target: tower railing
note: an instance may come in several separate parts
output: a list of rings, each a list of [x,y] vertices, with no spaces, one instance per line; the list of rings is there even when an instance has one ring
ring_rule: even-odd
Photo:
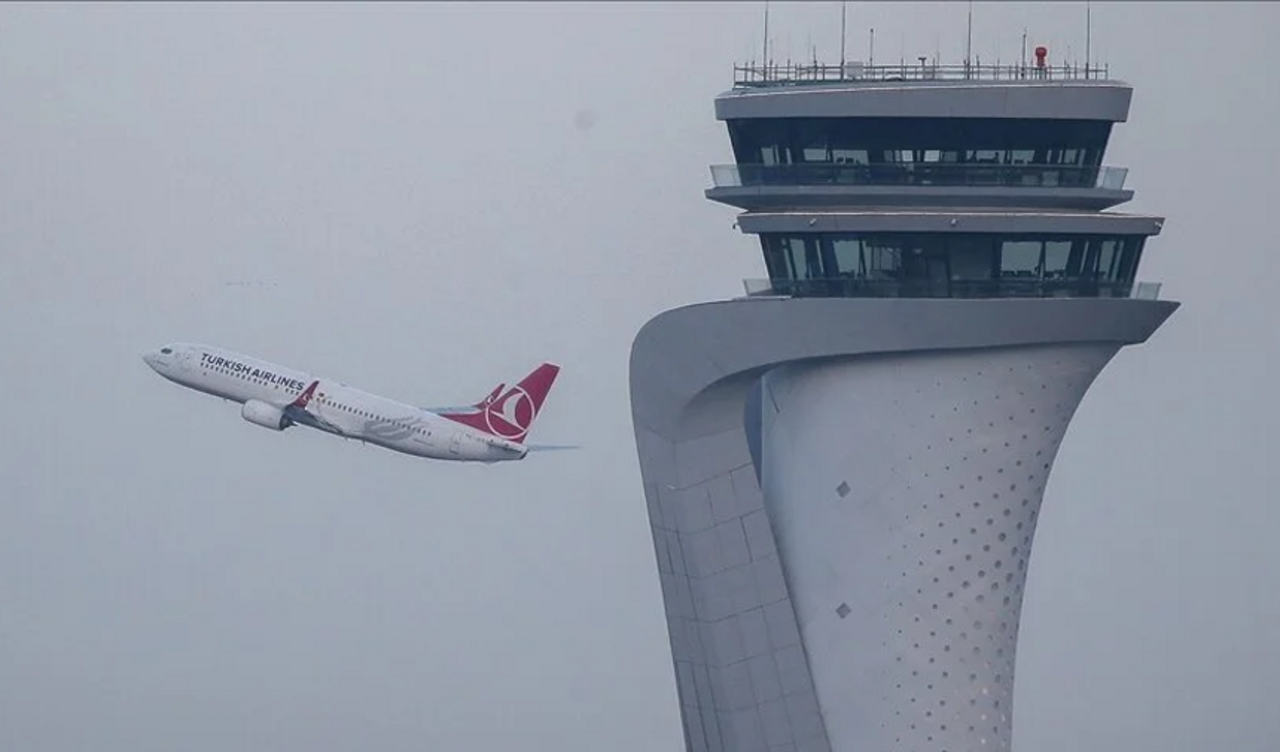
[[[1129,168],[1109,166],[966,164],[931,163],[891,163],[865,164],[816,162],[799,164],[728,164],[711,166],[713,185],[718,188],[772,186],[860,185],[875,186],[907,185],[912,186],[1019,187],[1057,187],[1123,190]]]
[[[982,280],[956,280],[924,278],[910,279],[869,279],[849,277],[805,279],[778,279],[756,278],[742,280],[747,297],[835,297],[858,298],[966,298],[975,299],[1010,298],[1136,298],[1150,300],[1158,299],[1161,283],[1125,281],[1096,281],[1083,278],[1059,279],[1014,278]]]
[[[841,64],[788,63],[749,64],[734,64],[734,88],[740,88],[858,82],[935,81],[1029,81],[1104,80],[1109,79],[1109,66],[1082,65],[1069,63],[1057,65],[1041,65],[1021,63],[1001,64],[962,63],[945,65],[927,62],[872,65],[855,62]]]

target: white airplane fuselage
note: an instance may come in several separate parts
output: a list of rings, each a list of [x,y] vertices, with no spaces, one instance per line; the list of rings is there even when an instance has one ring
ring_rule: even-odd
[[[343,383],[212,346],[182,343],[169,345],[143,355],[144,362],[163,377],[182,386],[241,404],[244,420],[279,432],[291,425],[306,425],[326,432],[411,455],[443,460],[489,463],[523,459],[528,450],[524,445],[471,427],[425,409],[353,388]],[[302,407],[291,404],[302,398]]]

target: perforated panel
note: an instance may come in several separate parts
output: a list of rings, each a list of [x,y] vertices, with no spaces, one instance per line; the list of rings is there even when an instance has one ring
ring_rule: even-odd
[[[817,365],[791,365],[774,370],[765,378],[762,478],[766,502],[832,748],[943,752],[1007,749],[1010,741],[1016,639],[1028,561],[1046,480],[1069,421],[1085,391],[1118,347],[1103,344],[996,349],[857,358]]]

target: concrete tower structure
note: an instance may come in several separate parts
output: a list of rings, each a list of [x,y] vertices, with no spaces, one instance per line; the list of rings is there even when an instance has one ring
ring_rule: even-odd
[[[644,325],[632,346],[631,391],[636,439],[664,598],[687,749],[699,752],[960,752],[1009,749],[1016,645],[1024,582],[1046,480],[1070,419],[1094,378],[1122,346],[1145,341],[1178,306],[1157,299],[1158,285],[1134,283],[1140,256],[1163,219],[1104,211],[1129,199],[1124,169],[1101,165],[1112,126],[1127,119],[1132,88],[1093,69],[1053,68],[1041,56],[1026,67],[861,66],[737,68],[734,88],[715,98],[716,116],[727,123],[737,164],[714,167],[710,199],[741,208],[738,227],[759,236],[769,279],[748,282],[745,297],[667,310]]]

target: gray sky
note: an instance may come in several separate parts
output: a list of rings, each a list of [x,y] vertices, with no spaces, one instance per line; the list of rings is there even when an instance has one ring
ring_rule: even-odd
[[[251,5],[0,5],[0,365],[7,428],[0,439],[0,749],[71,750],[679,750],[682,744],[665,626],[629,418],[627,360],[631,338],[648,317],[676,305],[740,294],[742,278],[764,276],[757,243],[730,228],[735,211],[703,199],[710,164],[732,161],[711,100],[761,44],[762,4]],[[1093,3],[1093,53],[1136,88],[1130,122],[1117,127],[1106,162],[1128,167],[1137,198],[1123,209],[1168,216],[1139,273],[1185,304],[1147,345],[1124,350],[1100,376],[1075,417],[1051,479],[1032,562],[1018,661],[1014,746],[1044,752],[1096,749],[1270,752],[1280,736],[1280,617],[1275,388],[1280,232],[1273,221],[1280,94],[1270,71],[1280,4]],[[278,435],[244,423],[234,406],[177,388],[150,372],[137,355],[170,339],[213,342],[424,405],[474,400],[547,358],[565,366],[533,440],[584,443],[585,448],[487,468],[417,460],[299,429]],[[849,58],[865,57],[868,25],[876,28],[876,61],[963,56],[966,4],[849,3]],[[1016,59],[1024,25],[1034,43],[1082,58],[1085,4],[975,3],[974,49],[986,61]],[[769,24],[776,55],[838,57],[840,5],[774,3]]]

